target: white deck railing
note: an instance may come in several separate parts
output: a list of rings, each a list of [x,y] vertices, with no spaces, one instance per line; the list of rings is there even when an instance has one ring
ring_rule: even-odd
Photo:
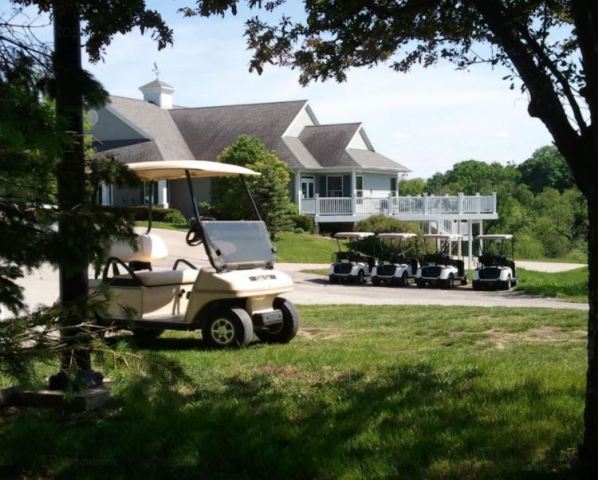
[[[306,214],[327,216],[358,215],[369,215],[382,214],[399,216],[404,215],[432,215],[493,214],[497,213],[496,194],[486,196],[478,195],[468,196],[461,194],[454,196],[432,196],[425,195],[421,196],[385,197],[380,198],[368,197],[319,197],[301,200],[301,213]]]

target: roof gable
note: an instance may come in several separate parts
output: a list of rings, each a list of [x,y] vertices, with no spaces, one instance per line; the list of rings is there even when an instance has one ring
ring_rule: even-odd
[[[175,109],[168,111],[196,159],[216,160],[219,154],[227,147],[234,143],[240,135],[250,135],[259,138],[267,148],[275,150],[279,147],[284,133],[300,111],[307,104],[305,100],[296,101],[240,105]]]
[[[346,149],[360,127],[360,123],[350,123],[346,124],[320,125],[305,127],[301,133],[299,138],[309,151],[322,167],[353,166],[357,166],[354,160],[347,154]]]
[[[141,100],[137,100],[123,97],[111,96],[110,102],[107,106],[108,110],[112,110],[118,115],[122,117],[135,126],[139,130],[145,133],[147,137],[155,142],[156,147],[160,152],[163,160],[189,160],[194,159],[192,154],[174,122],[171,117],[168,110],[162,109],[151,103]]]

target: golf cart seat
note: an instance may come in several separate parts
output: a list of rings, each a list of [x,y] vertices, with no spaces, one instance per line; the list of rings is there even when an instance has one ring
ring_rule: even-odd
[[[168,250],[162,239],[158,235],[146,233],[136,236],[137,250],[125,242],[117,242],[112,246],[107,264],[105,268],[103,278],[110,281],[111,285],[129,285],[150,287],[194,284],[199,271],[194,265],[183,259],[178,259],[175,263],[172,270],[158,271],[152,271],[152,262],[166,258],[168,254]],[[189,267],[183,270],[178,270],[178,266],[183,263]],[[109,268],[112,267],[112,278],[108,279]],[[119,265],[126,271],[121,273]]]
[[[168,250],[163,240],[158,235],[145,233],[136,236],[136,249],[129,243],[121,241],[114,243],[111,248],[109,254],[109,258],[116,258],[124,262],[129,263],[129,267],[133,270],[152,270],[152,262],[166,258],[168,255]]]

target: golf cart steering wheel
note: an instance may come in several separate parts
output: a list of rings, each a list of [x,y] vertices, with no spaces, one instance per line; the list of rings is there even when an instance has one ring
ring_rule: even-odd
[[[190,246],[196,246],[200,245],[203,241],[201,234],[201,231],[198,223],[193,223],[190,228],[186,235],[185,242]]]

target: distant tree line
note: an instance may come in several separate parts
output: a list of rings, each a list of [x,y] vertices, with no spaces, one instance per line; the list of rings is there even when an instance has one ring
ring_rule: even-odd
[[[575,184],[567,163],[555,147],[545,146],[535,151],[530,158],[518,165],[512,164],[489,163],[473,160],[461,161],[443,173],[437,173],[427,180],[419,178],[403,180],[400,185],[400,195],[440,194],[462,192],[468,195],[497,193],[499,220],[488,223],[487,232],[512,233],[516,236],[516,255],[521,258],[565,258],[575,261],[586,261],[588,220],[586,200]]]

